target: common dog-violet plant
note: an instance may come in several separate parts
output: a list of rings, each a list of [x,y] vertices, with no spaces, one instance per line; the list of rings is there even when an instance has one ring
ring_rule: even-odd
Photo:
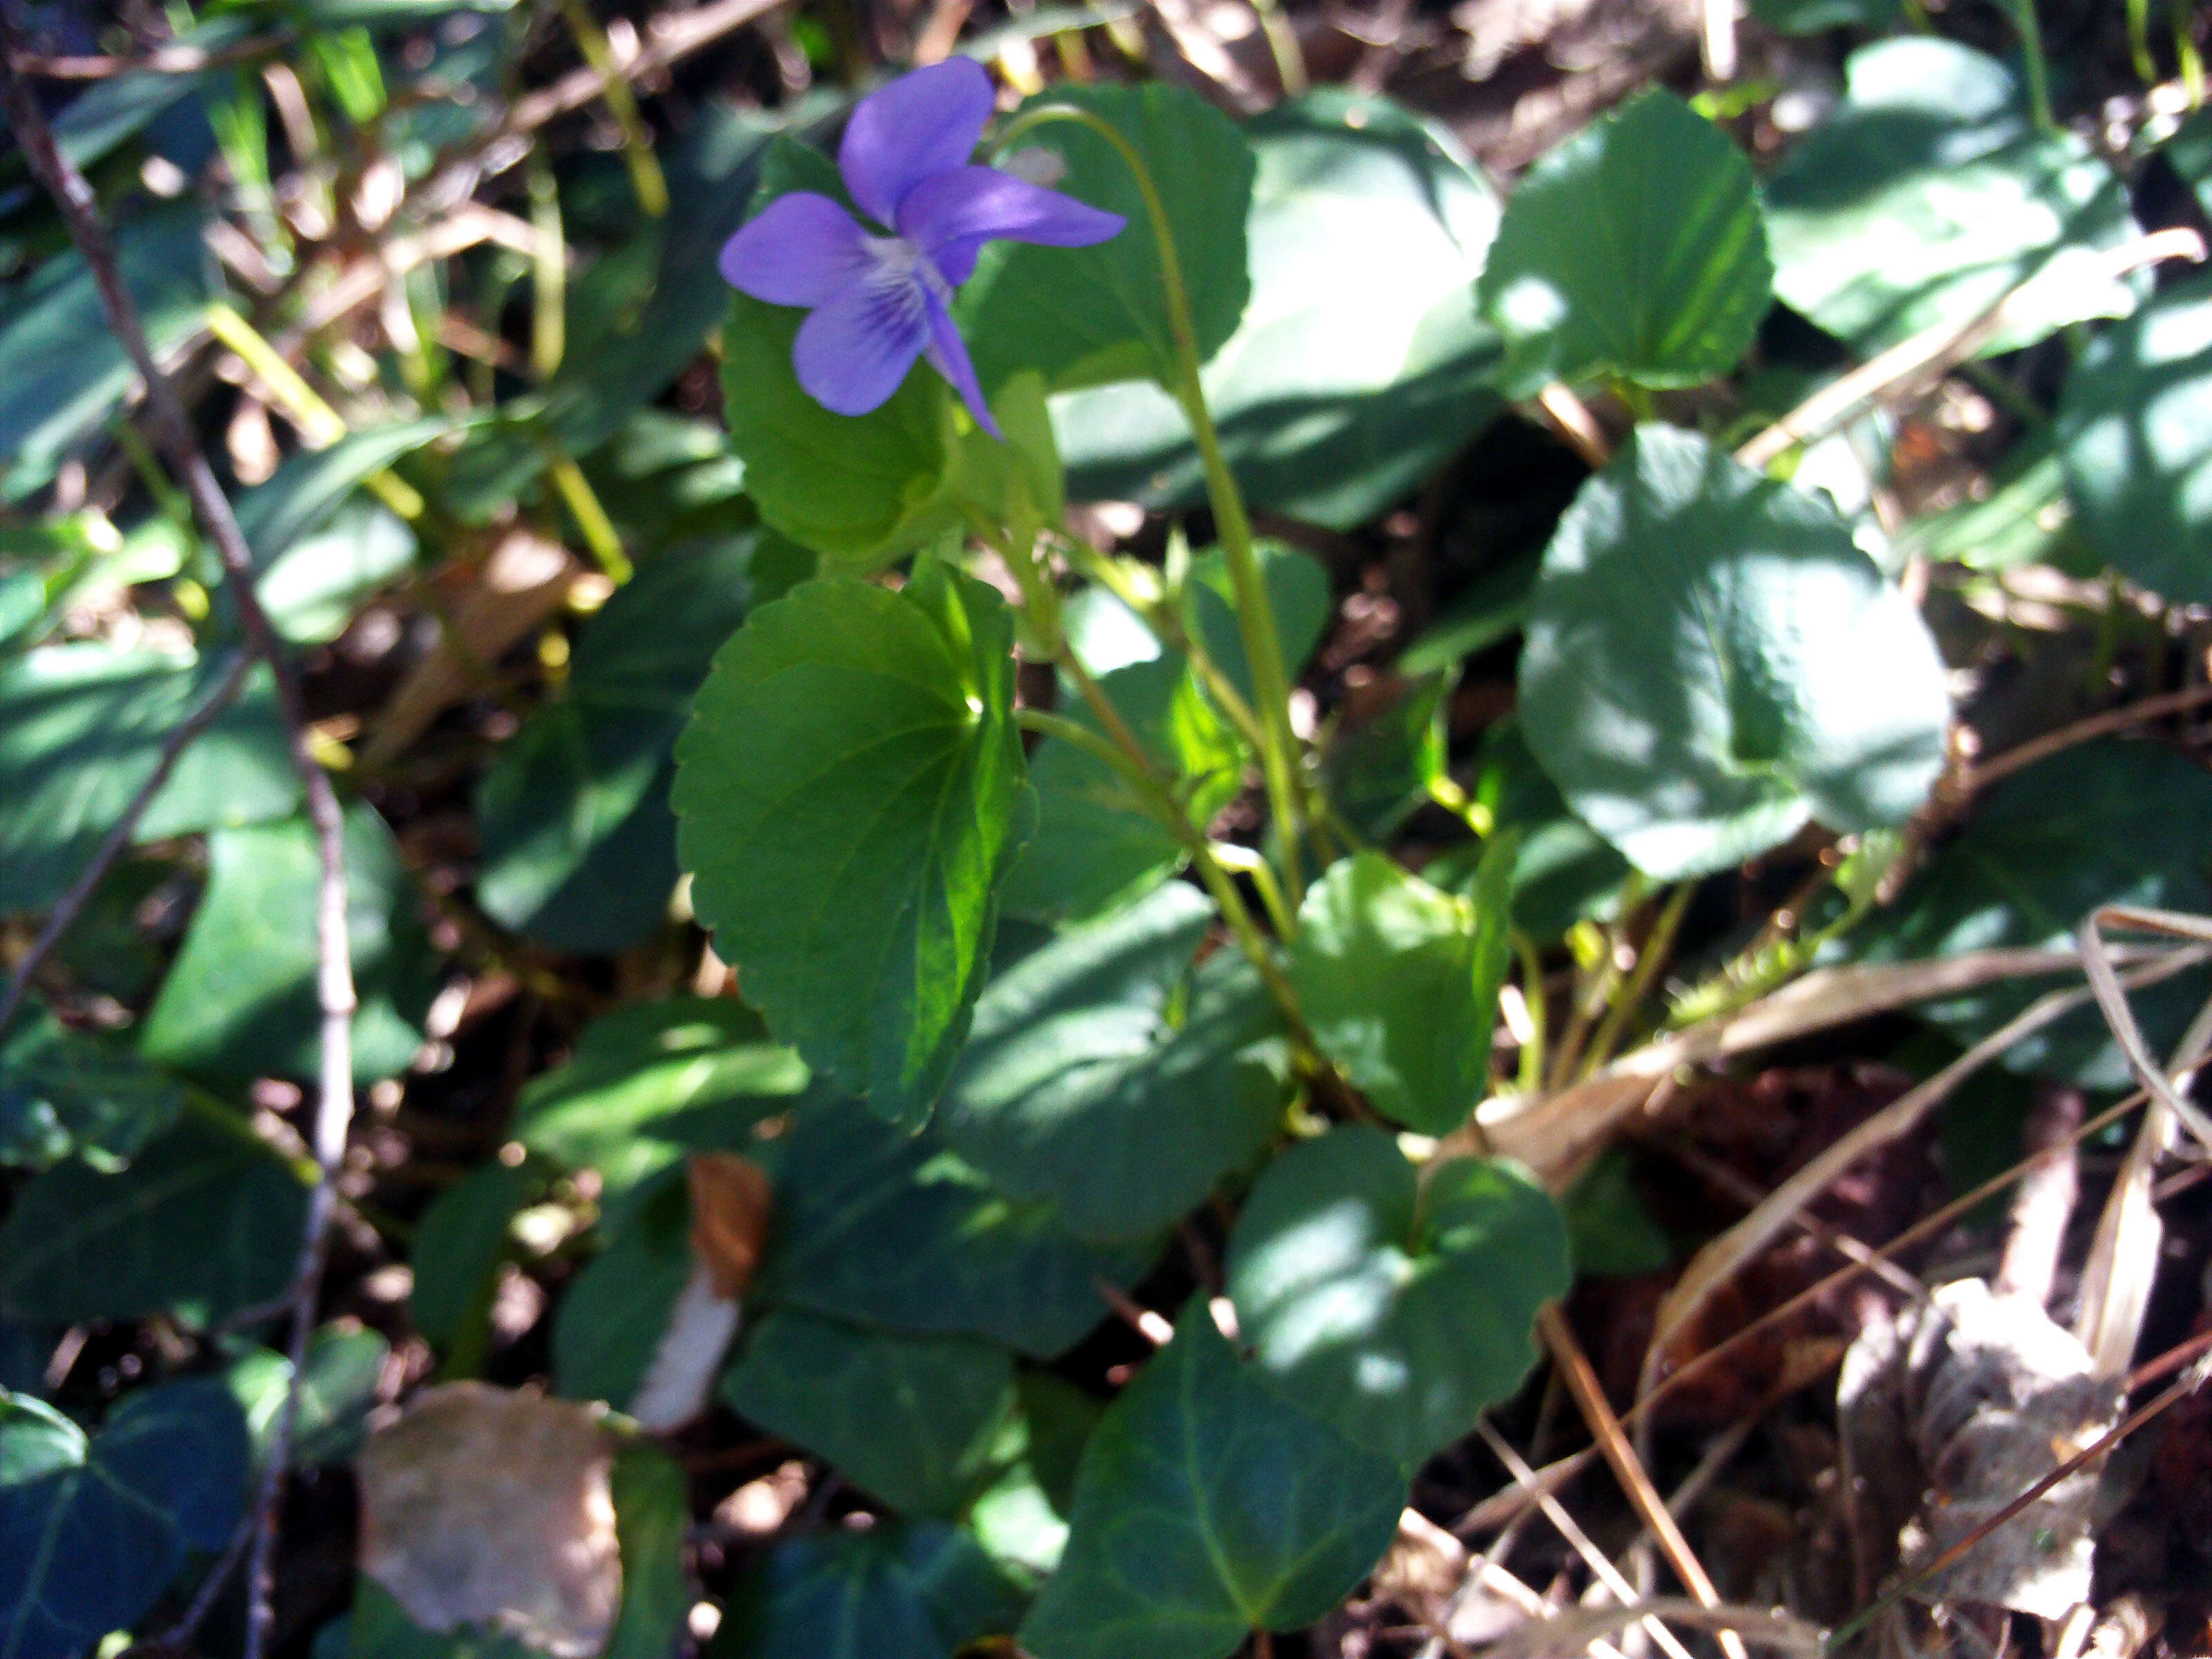
[[[839,203],[815,191],[797,191],[777,199],[729,240],[720,265],[732,285],[769,303],[811,308],[794,344],[793,366],[801,386],[831,411],[861,416],[882,406],[922,356],[954,386],[982,429],[1000,435],[950,311],[952,293],[969,279],[983,244],[999,239],[1069,248],[1092,246],[1120,233],[1126,221],[1004,170],[969,163],[994,108],[990,76],[972,59],[957,58],[913,71],[860,101],[848,124],[837,158],[846,189],[877,228],[865,227]]]

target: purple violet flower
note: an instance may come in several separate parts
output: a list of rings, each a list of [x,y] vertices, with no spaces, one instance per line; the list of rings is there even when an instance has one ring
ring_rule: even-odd
[[[864,225],[838,203],[818,192],[791,192],[773,201],[726,244],[719,267],[732,286],[764,302],[811,308],[793,343],[793,366],[801,387],[832,412],[855,416],[879,408],[898,388],[917,356],[925,356],[961,396],[980,426],[1000,437],[948,306],[954,291],[971,276],[982,244],[1003,239],[1055,246],[1085,246],[1108,240],[1123,229],[1125,219],[1010,173],[969,162],[995,106],[989,74],[973,59],[954,58],[908,73],[860,101],[847,125],[838,157],[845,187],[874,225]]]

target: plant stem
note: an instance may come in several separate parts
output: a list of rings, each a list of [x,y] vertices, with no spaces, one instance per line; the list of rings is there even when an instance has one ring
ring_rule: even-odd
[[[2046,134],[2056,131],[2048,83],[2048,70],[2034,0],[2006,0],[2007,9],[2021,38],[2032,118],[2038,131]]]
[[[2136,73],[2146,87],[2155,85],[2159,77],[2148,37],[2148,0],[2127,0],[2126,12],[2131,59]]]
[[[1547,1027],[1547,1015],[1541,962],[1534,941],[1525,933],[1516,927],[1509,935],[1521,967],[1523,1000],[1530,1026],[1530,1037],[1519,1056],[1516,1086],[1521,1094],[1532,1097],[1540,1092],[1543,1085]]]
[[[1261,733],[1261,757],[1271,809],[1275,857],[1292,911],[1304,896],[1298,853],[1303,814],[1297,790],[1298,747],[1289,722],[1289,681],[1243,500],[1222,452],[1200,382],[1198,341],[1186,286],[1164,203],[1142,156],[1111,122],[1073,105],[1049,105],[1028,112],[1009,125],[996,143],[1001,151],[1036,126],[1055,121],[1080,125],[1109,143],[1129,170],[1143,200],[1158,255],[1176,359],[1170,392],[1182,410],[1200,453],[1216,522],[1216,533],[1229,571]]]
[[[1644,945],[1631,975],[1621,984],[1616,985],[1605,1018],[1591,1042],[1581,1066],[1581,1074],[1587,1079],[1611,1057],[1630,1015],[1646,994],[1670,954],[1674,939],[1696,884],[1686,881],[1678,887],[1662,908]]]

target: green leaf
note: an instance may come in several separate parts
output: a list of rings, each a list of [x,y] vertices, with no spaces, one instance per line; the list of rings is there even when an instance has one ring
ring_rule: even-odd
[[[988,244],[957,308],[982,386],[988,394],[1019,369],[1036,369],[1057,392],[1141,377],[1173,384],[1176,359],[1157,248],[1139,186],[1127,164],[1103,137],[1073,122],[1038,125],[1019,146],[1058,155],[1066,165],[1056,189],[1126,218],[1125,229],[1106,242],[1082,249],[1048,248],[1009,241]],[[1023,106],[1077,106],[1110,124],[1142,158],[1164,208],[1188,296],[1200,361],[1212,358],[1235,331],[1249,295],[1245,228],[1255,174],[1252,149],[1228,118],[1186,88],[1155,80],[1134,86],[1057,85]]]
[[[677,1648],[698,1594],[686,1567],[685,1547],[690,1522],[688,1480],[684,1468],[665,1449],[647,1440],[623,1444],[609,1472],[622,1571],[622,1601],[601,1659],[664,1659]]]
[[[94,1437],[39,1401],[0,1392],[0,1651],[13,1659],[74,1659],[112,1632],[126,1629],[151,1609],[192,1550],[214,1551],[225,1545],[244,1504],[247,1439],[240,1411],[219,1379],[203,1379],[145,1390],[124,1401]]]
[[[306,1467],[350,1460],[361,1445],[392,1349],[381,1334],[344,1323],[324,1325],[310,1335],[290,1448],[291,1466]],[[225,1382],[245,1413],[255,1462],[263,1465],[273,1446],[275,1430],[290,1389],[291,1367],[286,1356],[267,1348],[254,1348],[228,1367]]]
[[[1013,1198],[1050,1198],[1077,1235],[1103,1243],[1137,1242],[1157,1235],[1202,1200],[1220,1177],[1252,1162],[1279,1124],[1289,1063],[1273,1011],[1254,974],[1231,952],[1193,975],[1192,956],[1214,916],[1214,906],[1192,886],[1171,883],[1107,920],[1066,932],[994,981],[979,1004],[975,1026],[941,1109],[941,1132],[947,1144]]]
[[[1007,1350],[969,1337],[897,1335],[795,1310],[781,1310],[755,1326],[720,1391],[726,1404],[758,1426],[825,1459],[845,1477],[903,1516],[957,1518],[1000,1472],[994,1454],[1000,1431],[1013,1407],[1013,1368]]]
[[[1447,776],[1445,704],[1458,679],[1455,665],[1384,685],[1379,706],[1358,714],[1348,709],[1322,756],[1322,780],[1328,801],[1356,830],[1370,840],[1389,842],[1413,812],[1431,799],[1431,787]]]
[[[1812,817],[1839,832],[1904,823],[1917,809],[1941,769],[1948,706],[1942,665],[1922,619],[1878,572],[1827,505],[1747,471],[1696,434],[1647,425],[1582,490],[1547,548],[1520,668],[1521,720],[1529,746],[1577,813],[1649,875],[1668,881],[1718,870],[1780,844]]]
[[[2034,563],[2051,564],[2073,574],[2094,574],[2101,559],[2088,547],[2069,498],[2061,461],[2048,427],[2023,437],[1991,473],[1990,494],[1979,500],[1971,498],[1911,520],[1893,543],[1896,556],[1958,563],[1975,571],[2000,571]],[[2069,422],[2070,410],[2062,408],[2061,422]]]
[[[1317,1044],[1382,1114],[1421,1133],[1440,1135],[1458,1128],[1484,1095],[1497,994],[1506,957],[1504,917],[1486,931],[1475,902],[1438,890],[1380,853],[1364,852],[1337,862],[1306,893],[1291,962],[1291,976]]]
[[[1214,1328],[1202,1295],[1187,1304],[1175,1334],[1112,1405],[1090,1441],[1078,1478],[1067,1553],[1018,1632],[1022,1646],[1040,1659],[1224,1659],[1255,1628],[1295,1630],[1322,1616],[1366,1573],[1393,1538],[1407,1488],[1395,1465],[1285,1401],[1247,1366]]]
[[[149,1060],[178,1070],[225,1078],[314,1075],[319,1049],[315,910],[321,870],[314,830],[303,817],[276,823],[217,830],[208,838],[209,878],[182,947],[142,1030],[140,1049]],[[363,1084],[397,1074],[409,1065],[422,1042],[419,1022],[434,991],[428,946],[410,884],[388,828],[373,808],[358,804],[346,812],[344,836],[350,951],[359,1006],[353,1024],[354,1074]]]
[[[571,1283],[557,1310],[552,1335],[553,1370],[557,1393],[573,1399],[606,1401],[620,1409],[633,1399],[667,1328],[673,1304],[694,1270],[694,1259],[688,1242],[690,1208],[684,1182],[673,1170],[636,1195],[606,1247]]]
[[[282,568],[281,556],[295,544],[320,529],[367,477],[453,429],[455,422],[441,417],[382,425],[352,433],[321,450],[302,450],[288,458],[267,480],[240,495],[235,505],[240,530],[246,536],[256,569],[264,573],[256,588],[264,597]]]
[[[399,1601],[374,1580],[364,1575],[356,1579],[350,1612],[325,1630],[342,1632],[329,1652],[319,1634],[311,1659],[543,1659],[543,1654],[512,1634],[477,1625],[461,1625],[450,1632],[433,1632],[416,1625]]]
[[[228,71],[219,65],[179,74],[167,69],[134,70],[95,81],[53,116],[52,125],[58,148],[82,169],[88,170],[183,100],[202,92]],[[254,26],[251,17],[232,15],[214,17],[178,32],[170,44],[178,48],[218,54],[244,40]]]
[[[2201,208],[2209,216],[2212,216],[2212,107],[2200,108],[2183,121],[2160,150],[2193,192]]]
[[[196,1325],[271,1300],[286,1290],[299,1249],[307,1194],[297,1174],[246,1127],[215,1109],[188,1114],[119,1172],[103,1174],[80,1162],[63,1163],[19,1190],[0,1234],[0,1316],[63,1323],[93,1319],[125,1320],[171,1312]]]
[[[1507,360],[1501,383],[1510,396],[1528,397],[1552,380],[1576,381],[1609,373],[1654,387],[1696,386],[1729,373],[1743,356],[1770,302],[1774,274],[1749,161],[1727,136],[1665,88],[1649,90],[1552,151],[1531,167],[1510,198],[1478,289],[1479,307],[1505,341]]]
[[[413,1276],[410,1308],[416,1329],[433,1345],[449,1348],[488,1316],[499,1268],[513,1255],[509,1231],[514,1217],[544,1185],[543,1171],[495,1158],[476,1168],[435,1198],[417,1221],[410,1263]],[[453,1375],[473,1375],[472,1366],[454,1370]]]
[[[1262,538],[1254,545],[1263,586],[1274,615],[1285,675],[1294,682],[1324,634],[1334,609],[1330,574],[1313,555],[1277,541]],[[1235,588],[1223,550],[1214,546],[1193,559],[1186,593],[1185,627],[1194,630],[1216,665],[1249,702],[1255,696],[1237,616]]]
[[[1613,1146],[1599,1154],[1575,1182],[1562,1200],[1571,1243],[1571,1257],[1577,1274],[1600,1277],[1632,1277],[1662,1271],[1672,1262],[1675,1253],[1673,1240],[1652,1216],[1632,1181],[1634,1158],[1626,1147]]]
[[[1526,1174],[1503,1162],[1456,1158],[1417,1171],[1382,1130],[1354,1124],[1294,1146],[1260,1179],[1239,1218],[1228,1258],[1229,1290],[1259,1368],[1282,1393],[1356,1442],[1414,1470],[1427,1456],[1471,1431],[1481,1410],[1516,1391],[1537,1356],[1530,1327],[1542,1304],[1567,1291],[1571,1276],[1566,1222],[1555,1203]]]
[[[526,1147],[569,1168],[590,1168],[599,1173],[610,1194],[626,1191],[688,1148],[729,1147],[757,1121],[787,1108],[810,1081],[809,1069],[791,1049],[770,1043],[758,1014],[732,1000],[679,996],[625,1005],[587,1026],[568,1061],[526,1084],[517,1106],[514,1133]]]
[[[1761,24],[1779,33],[1792,35],[1816,34],[1838,27],[1854,27],[1878,33],[1898,23],[1902,11],[1900,0],[1751,0],[1751,13]]]
[[[1519,631],[1525,624],[1540,561],[1540,550],[1534,549],[1486,569],[1424,629],[1399,657],[1396,666],[1401,675],[1423,675],[1451,666]]]
[[[936,1521],[878,1525],[866,1532],[825,1531],[800,1534],[778,1546],[764,1564],[741,1581],[706,1659],[948,1659],[971,1641],[1010,1632],[1021,1613],[1019,1594],[967,1532]]]
[[[1152,1261],[1153,1249],[1091,1246],[1071,1236],[1048,1202],[1017,1200],[998,1191],[974,1168],[943,1147],[935,1130],[912,1136],[873,1118],[856,1103],[823,1100],[802,1106],[784,1133],[751,1149],[775,1179],[775,1210],[769,1251],[753,1287],[752,1298],[916,1334],[963,1334],[988,1337],[1036,1358],[1054,1358],[1084,1336],[1108,1311],[1098,1280],[1126,1289]]]
[[[2200,276],[2165,289],[2138,313],[2094,340],[2067,381],[2058,417],[2057,439],[2068,485],[2088,538],[2106,561],[2131,580],[2179,604],[2212,601],[2212,278]]]
[[[73,1155],[105,1171],[120,1168],[151,1139],[168,1127],[183,1107],[183,1091],[118,1039],[65,1026],[33,1003],[0,1043],[0,1162],[42,1170]]]
[[[573,951],[615,952],[638,944],[665,921],[678,875],[675,819],[667,804],[673,745],[716,651],[742,622],[749,601],[751,540],[720,540],[664,552],[647,561],[580,632],[564,693],[533,713],[481,777],[475,805],[483,855],[477,886],[478,902],[495,921],[543,944]]]
[[[1466,302],[1498,222],[1496,196],[1438,131],[1390,100],[1328,87],[1274,106],[1244,127],[1258,161],[1248,224],[1253,292],[1241,323],[1201,377],[1226,459],[1250,503],[1347,531],[1385,509],[1494,417],[1501,404],[1489,381],[1498,356],[1497,337]],[[1135,500],[1158,510],[1195,505],[1203,499],[1202,469],[1179,408],[1157,385],[1133,383],[1063,397],[1054,416],[1079,497]]]
[[[2079,135],[2037,133],[2011,71],[1991,58],[1935,36],[1912,35],[1863,46],[1849,58],[1845,102],[1793,151],[1766,185],[1767,222],[1774,251],[1777,296],[1866,356],[1937,325],[1964,325],[2014,287],[2037,277],[2036,298],[2013,302],[2008,325],[1980,348],[1984,355],[2020,349],[2068,322],[2127,313],[2136,303],[2136,287],[2099,271],[2094,256],[2136,235],[2122,184]]]
[[[2157,744],[2104,738],[2061,751],[2005,780],[1978,801],[1972,818],[1895,905],[1870,921],[1857,946],[1869,960],[1906,961],[1972,950],[2013,947],[2069,948],[2080,920],[2100,904],[2119,904],[2187,912],[2212,912],[2212,780],[2193,759]],[[2120,1089],[2130,1084],[2128,1066],[2094,1008],[2085,1008],[2022,1040],[2002,1057],[2010,1069],[2051,1073],[2091,1089]],[[2057,983],[2037,978],[1995,986],[1917,1011],[1961,1042],[1978,1041]],[[2130,1004],[2154,1052],[2170,1051],[2205,998],[2203,975],[2191,973],[2130,994]]]
[[[50,258],[0,304],[0,501],[17,502],[52,482],[63,459],[110,418],[135,380],[135,372],[110,326],[82,258],[72,252]],[[124,226],[114,237],[118,265],[155,356],[162,359],[201,330],[205,304],[221,292],[213,258],[203,243],[204,209],[190,198],[156,208]]]
[[[224,664],[89,642],[50,647],[0,664],[0,914],[45,908],[67,891],[154,769],[167,738],[211,695]],[[284,816],[300,798],[264,670],[256,670],[239,699],[185,753],[138,826],[139,838],[152,840]]]
[[[1013,715],[1012,616],[993,589],[925,558],[897,593],[847,576],[814,580],[756,612],[719,655],[679,745],[676,797],[682,862],[694,875],[694,907],[778,1034],[892,1121],[921,1121],[944,1085],[981,987],[995,923],[995,889],[1036,815]]]
[[[1622,855],[1570,811],[1559,792],[1528,750],[1518,717],[1508,716],[1486,730],[1480,753],[1480,798],[1519,839],[1510,897],[1515,924],[1543,945],[1557,940],[1583,917],[1607,915],[1632,871]],[[1427,867],[1430,880],[1463,892],[1479,870],[1475,857],[1484,849],[1470,848],[1463,859],[1448,854]]]
[[[414,563],[418,546],[412,529],[388,508],[371,501],[352,501],[341,504],[319,529],[303,534],[269,564],[256,590],[276,631],[285,640],[304,644],[325,644],[340,636],[368,599],[400,578]]]

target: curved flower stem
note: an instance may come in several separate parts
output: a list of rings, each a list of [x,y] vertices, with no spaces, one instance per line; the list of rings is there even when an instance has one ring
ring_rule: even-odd
[[[1109,144],[1129,169],[1142,198],[1157,250],[1176,356],[1175,384],[1168,388],[1186,416],[1202,462],[1219,543],[1229,570],[1262,736],[1261,754],[1272,815],[1276,859],[1293,915],[1304,894],[1298,854],[1302,819],[1297,788],[1298,747],[1289,721],[1289,684],[1271,604],[1268,600],[1242,495],[1224,456],[1200,383],[1199,347],[1189,299],[1165,207],[1141,155],[1112,124],[1086,109],[1056,103],[1031,110],[1011,122],[995,143],[1002,151],[1037,126],[1054,122],[1073,123],[1091,131]]]

